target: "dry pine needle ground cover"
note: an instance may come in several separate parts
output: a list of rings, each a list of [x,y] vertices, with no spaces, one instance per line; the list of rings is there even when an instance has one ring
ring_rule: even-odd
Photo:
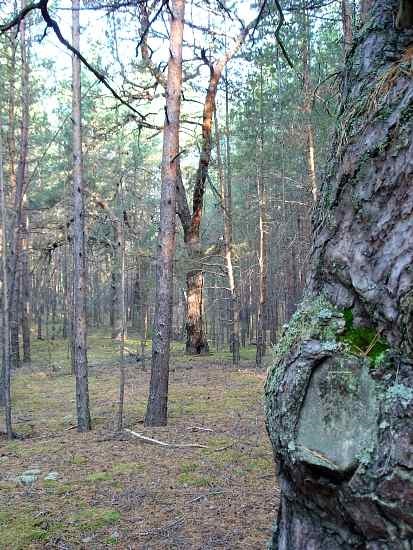
[[[232,369],[228,353],[199,358],[188,358],[181,352],[182,344],[174,344],[170,391],[169,427],[146,430],[143,423],[150,371],[131,359],[126,368],[125,426],[139,433],[171,443],[204,445],[208,448],[163,447],[147,444],[127,433],[115,435],[113,430],[118,394],[118,371],[117,352],[111,340],[100,333],[89,338],[90,388],[94,431],[79,435],[74,427],[74,380],[69,374],[64,341],[35,342],[32,367],[23,367],[13,375],[13,392],[15,429],[22,438],[11,442],[0,436],[0,549],[8,549],[174,549],[264,549],[268,539],[278,503],[272,455],[265,431],[262,407],[262,390],[265,374],[255,372],[251,359],[255,350],[243,350],[244,359],[239,370]],[[36,480],[25,485],[19,476],[29,470],[35,470]],[[135,340],[128,340],[128,349],[140,344]],[[57,474],[57,479],[43,479],[52,472]]]

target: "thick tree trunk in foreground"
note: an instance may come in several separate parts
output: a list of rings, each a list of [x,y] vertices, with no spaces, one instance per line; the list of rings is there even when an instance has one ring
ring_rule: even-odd
[[[85,236],[85,205],[82,158],[81,117],[81,95],[80,62],[77,57],[73,55],[72,64],[72,94],[73,154],[73,241],[74,267],[74,294],[73,315],[74,319],[73,326],[74,368],[76,380],[76,398],[78,431],[84,432],[91,429],[91,423],[89,405],[87,347],[86,291],[87,292]],[[79,9],[79,0],[72,0],[72,33],[73,45],[78,51],[80,40]]]
[[[312,265],[306,299],[293,317],[286,334],[278,345],[275,364],[269,372],[266,388],[267,426],[279,467],[281,506],[271,548],[279,550],[398,549],[411,548],[413,537],[413,272],[411,268],[413,257],[413,108],[412,49],[413,29],[399,30],[394,25],[399,5],[397,0],[376,0],[370,7],[366,22],[348,55],[343,84],[343,100],[329,173],[322,186],[315,219]]]
[[[166,115],[163,144],[161,201],[160,210],[160,226],[158,238],[158,249],[156,283],[155,314],[152,341],[152,360],[149,396],[145,420],[145,426],[161,426],[167,424],[170,342],[172,327],[173,263],[175,251],[176,215],[176,191],[178,174],[180,113],[182,82],[182,49],[184,22],[185,0],[172,0],[171,7],[170,57],[169,61],[166,92]]]

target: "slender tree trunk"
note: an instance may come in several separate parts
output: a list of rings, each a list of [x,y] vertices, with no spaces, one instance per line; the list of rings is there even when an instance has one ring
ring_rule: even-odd
[[[76,399],[78,431],[83,432],[91,429],[91,422],[89,406],[87,351],[87,322],[86,305],[87,279],[85,233],[85,205],[82,158],[81,101],[80,60],[74,55],[72,61],[72,85],[73,163],[73,238],[74,272],[73,336],[74,358],[74,366],[76,381]],[[79,51],[80,37],[80,27],[79,18],[80,0],[72,0],[72,41],[75,48]]]
[[[37,321],[37,339],[39,340],[43,340],[43,319],[42,319],[44,311],[44,307],[43,304],[37,304],[37,309],[36,313]],[[41,292],[37,291],[37,299],[40,299],[40,293]]]
[[[18,242],[14,247],[14,251],[11,255],[11,264],[13,264],[14,257],[12,256],[17,255],[17,261],[16,270],[11,270],[10,268],[9,275],[10,286],[9,294],[10,304],[9,309],[10,351],[12,368],[20,368],[20,350],[19,327],[20,316],[19,315],[20,308],[19,307],[20,285],[20,265],[18,257],[20,256],[20,248]]]
[[[302,54],[303,76],[303,111],[305,122],[305,156],[307,172],[307,186],[312,195],[314,204],[316,202],[318,192],[316,174],[315,149],[315,133],[312,118],[313,103],[311,81],[310,32],[310,28],[308,12],[304,4],[302,17],[303,21],[303,37]]]
[[[133,283],[132,297],[131,320],[132,326],[137,332],[140,326],[142,326],[139,322],[139,314],[141,306],[142,291],[141,268],[140,263],[139,263],[134,276]]]
[[[62,337],[67,339],[70,333],[69,327],[70,311],[70,301],[69,296],[70,290],[69,275],[68,246],[67,237],[65,234],[65,243],[63,247],[63,263],[62,267],[63,273],[62,272],[63,286],[63,306],[62,333]]]
[[[0,391],[0,404],[4,405],[6,431],[8,439],[13,439],[12,418],[11,389],[11,377],[10,373],[11,369],[10,342],[8,299],[8,281],[7,258],[7,219],[5,199],[4,171],[3,164],[3,143],[1,121],[0,119],[0,204],[1,226],[1,259],[2,281],[2,295],[1,299],[2,305],[2,365]]]
[[[122,284],[122,265],[124,261],[123,256],[124,237],[123,226],[121,220],[117,219],[112,220],[114,236],[112,256],[112,309],[113,313],[112,324],[112,339],[119,341],[126,337],[123,316],[124,304],[124,284]]]
[[[115,310],[117,301],[116,300],[116,292],[117,286],[116,274],[113,268],[113,250],[112,252],[110,262],[110,301],[109,322],[111,330],[112,339],[114,339],[115,329],[115,324],[116,312]]]
[[[265,185],[264,168],[264,125],[263,102],[263,71],[261,66],[260,75],[260,133],[258,139],[258,152],[256,181],[259,218],[259,256],[258,260],[259,266],[259,290],[257,314],[257,325],[256,330],[257,334],[256,363],[256,367],[261,367],[262,359],[266,352],[266,334],[264,320],[265,310],[267,299],[268,248],[268,233],[267,210],[267,197]]]
[[[26,208],[27,199],[24,196],[22,217],[21,248],[21,321],[22,331],[23,353],[23,360],[26,364],[31,362],[31,309],[30,305],[31,285],[31,280],[29,266],[29,254],[28,250],[29,242],[29,231],[28,227],[29,223]]]
[[[120,225],[118,233],[118,237],[120,252],[120,286],[121,302],[120,306],[121,323],[120,346],[120,360],[119,383],[119,400],[117,424],[117,431],[121,432],[123,428],[124,402],[125,386],[125,372],[124,357],[126,333],[125,283],[125,243],[123,222],[120,222]]]
[[[21,81],[21,116],[19,162],[17,168],[14,202],[15,217],[12,226],[12,245],[9,265],[10,269],[9,276],[10,285],[9,294],[10,305],[9,309],[11,340],[11,359],[13,367],[20,367],[19,338],[20,310],[21,259],[23,212],[23,206],[27,175],[28,142],[29,128],[29,67],[27,55],[26,23],[24,19],[20,23]],[[26,1],[22,0],[21,7],[25,7]]]
[[[173,273],[173,263],[175,251],[176,225],[176,191],[178,175],[180,114],[182,81],[182,53],[184,22],[185,0],[172,0],[171,4],[170,49],[166,93],[166,116],[164,132],[162,168],[162,180],[160,214],[160,226],[158,240],[155,309],[155,313],[152,342],[152,360],[149,396],[145,420],[145,426],[159,426],[167,424],[170,343],[172,323]]]
[[[285,335],[276,348],[276,358],[266,383],[267,426],[278,465],[278,477],[281,490],[281,505],[271,547],[278,550],[408,549],[413,539],[413,450],[412,427],[413,405],[413,272],[411,268],[413,260],[413,163],[413,81],[411,77],[413,8],[401,27],[395,26],[395,17],[402,3],[398,0],[377,0],[369,5],[365,23],[346,58],[338,123],[326,177],[323,182],[315,214],[311,265],[306,299],[295,314]]]
[[[227,177],[225,177],[221,153],[220,140],[220,135],[217,117],[215,112],[215,120],[214,120],[216,136],[216,144],[218,171],[220,183],[221,202],[224,224],[224,256],[226,265],[230,295],[230,306],[229,311],[231,331],[230,340],[230,347],[232,352],[233,364],[239,364],[240,358],[240,318],[239,307],[238,290],[236,286],[232,255],[232,212],[231,195],[228,191],[231,187],[231,183],[228,177],[229,173],[227,170]],[[227,163],[229,159],[229,146],[227,143]]]
[[[9,173],[9,185],[12,196],[16,196],[16,120],[15,112],[16,102],[16,60],[18,43],[16,34],[12,31],[9,36],[10,44],[10,50],[9,83],[10,85],[8,103],[8,124],[7,141]],[[7,353],[3,345],[3,351],[6,355],[3,363],[2,380],[3,381],[7,360],[9,370],[13,363],[18,364],[19,355],[11,350],[10,329],[13,320],[10,308],[12,298],[10,290],[10,283],[12,272],[13,254],[15,250],[14,241],[15,236],[14,225],[14,221],[11,216],[8,220],[10,228],[6,222],[7,212],[5,208],[4,225],[4,231],[3,235],[7,242],[7,236],[12,237],[12,242],[9,248],[3,247],[2,261],[6,261],[6,266],[9,270],[7,274],[6,289],[7,287],[7,300],[11,300],[9,304],[3,303],[4,311],[7,311],[8,318],[6,322],[3,326],[3,330],[7,330]],[[6,201],[6,191],[4,188],[4,168],[1,176],[3,180],[4,201]],[[0,391],[1,393],[0,400],[4,402],[3,387],[3,383],[1,383]],[[17,1],[13,5],[16,12],[17,10]],[[18,353],[18,343],[16,347]],[[4,165],[4,159],[2,161]]]

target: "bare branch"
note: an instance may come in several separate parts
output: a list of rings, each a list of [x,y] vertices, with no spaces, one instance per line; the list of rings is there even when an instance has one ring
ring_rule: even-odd
[[[280,37],[279,35],[281,28],[285,21],[285,19],[279,0],[275,0],[275,4],[277,8],[279,16],[279,20],[277,26],[275,30],[275,36],[278,44],[288,64],[291,68],[293,68],[293,64]]]
[[[107,80],[105,76],[92,66],[80,52],[75,48],[63,37],[58,24],[50,15],[48,8],[48,0],[40,0],[39,2],[30,4],[22,10],[7,24],[0,26],[0,32],[5,32],[17,25],[32,11],[36,9],[40,9],[43,18],[47,26],[45,31],[45,35],[48,28],[52,28],[58,40],[82,62],[86,67],[111,93],[120,103],[124,105],[133,112],[140,118],[139,125],[147,128],[156,129],[156,126],[145,122],[146,115],[142,114],[119,95]]]
[[[26,6],[9,22],[0,26],[0,32],[3,33],[11,29],[16,26],[18,26],[23,19],[32,11],[36,9],[41,9],[41,6],[44,0],[40,0],[39,2],[31,3]]]

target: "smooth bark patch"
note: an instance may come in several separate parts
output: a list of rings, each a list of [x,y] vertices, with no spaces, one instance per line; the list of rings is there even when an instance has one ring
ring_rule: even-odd
[[[305,462],[344,474],[355,470],[364,451],[373,447],[376,439],[377,408],[374,382],[370,376],[367,368],[355,358],[333,357],[325,360],[313,373],[299,418],[297,441],[298,453],[301,459]]]

